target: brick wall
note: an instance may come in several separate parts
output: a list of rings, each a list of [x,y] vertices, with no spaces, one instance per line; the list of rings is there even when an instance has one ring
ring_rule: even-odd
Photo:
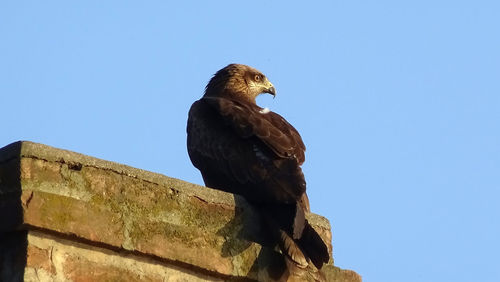
[[[292,281],[314,280],[307,272],[289,273],[281,254],[275,249],[261,241],[258,218],[242,198],[226,193],[150,172],[31,142],[17,142],[0,149],[0,281],[110,281],[191,281],[270,280],[278,279]],[[362,281],[356,273],[334,267],[333,260],[321,270],[328,281]],[[331,234],[328,220],[318,215],[309,214],[309,220],[326,242],[331,243]]]

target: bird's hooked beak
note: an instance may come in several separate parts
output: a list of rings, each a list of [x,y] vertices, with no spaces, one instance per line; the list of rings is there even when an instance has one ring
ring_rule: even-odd
[[[273,97],[273,99],[276,95],[276,91],[274,86],[266,77],[265,83],[264,81],[265,86],[265,90],[262,92],[267,93],[268,93],[272,95]]]

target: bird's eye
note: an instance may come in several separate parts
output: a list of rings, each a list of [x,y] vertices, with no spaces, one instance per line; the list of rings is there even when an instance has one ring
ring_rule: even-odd
[[[261,80],[261,76],[257,74],[256,76],[255,74],[255,81],[260,81]]]

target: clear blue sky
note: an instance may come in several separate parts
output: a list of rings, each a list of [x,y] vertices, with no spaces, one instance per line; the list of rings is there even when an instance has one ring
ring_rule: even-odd
[[[500,3],[496,1],[332,1],[302,4],[285,1],[202,1],[198,3],[157,1],[1,1],[0,6],[0,146],[19,140],[29,140],[71,150],[201,184],[199,173],[190,163],[185,146],[185,125],[190,104],[200,97],[211,75],[226,64],[236,62],[254,66],[267,75],[277,88],[277,98],[260,97],[258,103],[283,115],[300,131],[308,149],[304,168],[313,212],[327,216],[333,227],[334,256],[338,266],[358,271],[366,281],[500,281]]]

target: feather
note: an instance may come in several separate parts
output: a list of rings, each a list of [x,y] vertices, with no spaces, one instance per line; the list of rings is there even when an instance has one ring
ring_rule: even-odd
[[[297,130],[280,115],[269,110],[256,105],[254,98],[262,92],[275,93],[274,87],[262,73],[248,66],[232,64],[218,71],[207,85],[204,96],[193,104],[189,112],[187,128],[187,145],[189,156],[194,166],[199,169],[207,186],[229,192],[242,195],[248,202],[258,208],[259,212],[268,222],[272,222],[270,232],[278,232],[277,241],[283,253],[301,268],[305,267],[312,261],[318,269],[329,260],[328,248],[316,231],[310,226],[305,218],[305,212],[309,212],[309,203],[306,193],[306,182],[300,166],[305,160],[305,146]]]

